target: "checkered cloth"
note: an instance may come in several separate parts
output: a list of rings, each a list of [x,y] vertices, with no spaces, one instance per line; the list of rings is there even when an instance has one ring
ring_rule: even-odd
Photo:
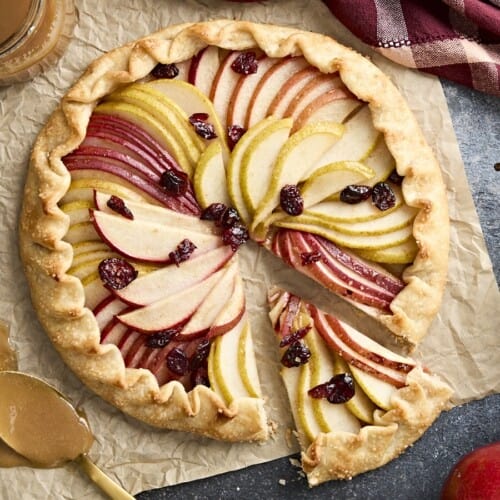
[[[358,37],[377,51],[393,61],[405,66],[422,70],[473,88],[480,91],[500,96],[500,0],[323,0],[335,16]]]

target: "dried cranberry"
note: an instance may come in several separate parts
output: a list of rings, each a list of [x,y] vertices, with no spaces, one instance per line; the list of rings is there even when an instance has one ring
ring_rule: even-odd
[[[210,351],[210,341],[207,339],[200,341],[193,355],[191,356],[189,366],[190,370],[196,370],[202,366],[207,359]]]
[[[350,374],[343,373],[334,376],[327,382],[316,386],[309,390],[308,393],[311,397],[320,399],[325,397],[331,404],[341,404],[347,402],[354,396],[355,392],[354,382]]]
[[[184,350],[180,347],[176,347],[168,353],[166,360],[167,366],[169,370],[178,375],[184,375],[188,371],[189,365],[189,361]]]
[[[207,140],[209,140],[217,138],[213,124],[205,122],[208,118],[208,114],[204,113],[195,113],[188,118],[195,131],[199,136]]]
[[[352,204],[356,204],[368,199],[372,193],[372,189],[370,186],[360,185],[349,185],[341,191],[340,196],[340,200],[345,203]]]
[[[225,204],[221,203],[212,203],[202,211],[200,218],[203,220],[208,220],[217,221],[221,220],[223,214],[227,208]]]
[[[221,227],[228,228],[240,223],[240,218],[238,213],[237,210],[231,207],[228,207],[222,214],[221,218],[219,223]]]
[[[305,335],[312,329],[311,325],[307,325],[283,337],[279,345],[280,347],[284,347],[300,340],[305,337]]]
[[[130,210],[125,204],[124,200],[114,195],[113,195],[107,200],[107,205],[110,209],[128,219],[133,220],[134,216]]]
[[[303,266],[310,265],[320,260],[321,260],[321,252],[319,251],[312,251],[310,252],[304,252],[300,254],[301,260],[301,262]]]
[[[384,211],[391,208],[395,206],[396,201],[396,197],[390,185],[384,182],[379,182],[373,186],[372,193],[372,200],[374,204],[379,210]]]
[[[189,184],[189,180],[188,175],[184,172],[175,170],[167,170],[161,174],[160,184],[168,194],[175,197],[180,196],[185,194],[188,188]]]
[[[179,72],[178,67],[174,64],[166,64],[158,63],[155,67],[151,72],[152,76],[156,78],[161,78],[172,79],[178,76]]]
[[[236,252],[239,247],[246,242],[249,238],[249,234],[247,228],[243,225],[239,223],[234,225],[223,230],[222,237],[223,243],[226,245],[230,245],[233,252]]]
[[[178,266],[182,262],[188,260],[195,249],[198,247],[188,239],[183,239],[177,246],[175,250],[169,253],[170,260]]]
[[[231,149],[235,148],[234,147],[245,133],[246,133],[247,129],[241,126],[237,125],[230,125],[229,127],[228,125],[227,133],[230,150]]]
[[[304,206],[303,199],[299,190],[298,186],[289,184],[283,187],[280,192],[280,205],[283,210],[288,214],[294,216],[300,215],[303,211]]]
[[[157,332],[149,336],[146,341],[146,346],[150,348],[162,348],[169,344],[170,341],[175,337],[179,330],[174,328],[166,330]]]
[[[404,178],[404,177],[398,174],[396,169],[394,169],[391,173],[388,178],[388,181],[396,185],[401,185]]]
[[[138,272],[131,264],[122,258],[112,257],[113,258],[108,258],[101,261],[98,267],[99,275],[104,284],[110,288],[117,290],[121,289],[125,287],[134,280],[136,279]]]
[[[252,74],[257,72],[258,68],[258,64],[255,52],[250,51],[248,52],[244,52],[238,55],[232,63],[230,68],[234,71],[239,74],[247,75]]]
[[[291,344],[282,356],[281,361],[282,364],[287,367],[296,367],[301,365],[307,363],[311,355],[309,348],[301,341],[296,341]]]

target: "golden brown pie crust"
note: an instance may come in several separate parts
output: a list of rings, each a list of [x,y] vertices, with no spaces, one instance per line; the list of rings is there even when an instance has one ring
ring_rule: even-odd
[[[63,359],[88,386],[103,398],[134,417],[158,427],[196,432],[227,441],[264,440],[269,434],[262,398],[244,398],[236,400],[228,409],[214,392],[200,385],[188,394],[178,382],[171,382],[160,388],[155,378],[147,369],[127,369],[117,347],[98,343],[100,337],[94,314],[84,307],[84,293],[81,281],[67,274],[72,262],[72,246],[63,241],[70,219],[57,206],[69,187],[70,175],[60,158],[75,149],[84,138],[89,117],[99,100],[120,86],[146,77],[158,62],[173,63],[189,59],[207,45],[216,45],[225,49],[240,50],[259,47],[269,56],[282,57],[301,54],[314,66],[326,73],[337,71],[350,91],[360,99],[369,103],[375,127],[384,133],[387,146],[396,160],[398,173],[405,176],[403,191],[407,204],[421,209],[415,220],[413,232],[420,249],[415,261],[403,274],[407,285],[391,304],[392,314],[380,318],[397,337],[415,346],[425,335],[440,305],[446,276],[449,238],[446,195],[438,165],[405,101],[387,77],[366,58],[325,36],[277,26],[222,20],[203,23],[173,26],[112,51],[93,62],[62,100],[37,139],[30,162],[20,223],[20,249],[31,290],[33,303],[42,324]],[[363,429],[359,436],[321,435],[303,457],[311,485],[335,477],[349,477],[364,470],[382,465],[416,439],[440,411],[449,394],[438,382],[423,375],[415,375],[410,388],[399,390],[401,406],[380,417],[379,425]],[[385,454],[377,460],[355,456],[382,439],[392,440]],[[353,460],[340,471],[334,468],[336,443],[343,443],[340,448],[353,451]],[[419,411],[420,404],[429,411]]]

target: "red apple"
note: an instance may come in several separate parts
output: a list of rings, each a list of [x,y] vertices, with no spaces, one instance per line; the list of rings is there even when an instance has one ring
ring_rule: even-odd
[[[496,442],[476,449],[470,453],[461,458],[459,462],[454,466],[447,479],[443,487],[441,494],[441,500],[500,500],[500,442]]]

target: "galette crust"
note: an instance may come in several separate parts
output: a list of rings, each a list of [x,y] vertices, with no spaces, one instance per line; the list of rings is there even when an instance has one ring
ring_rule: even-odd
[[[310,63],[326,73],[338,70],[347,87],[359,98],[369,103],[376,128],[384,133],[386,142],[397,163],[397,171],[406,177],[403,188],[407,204],[423,209],[417,216],[413,230],[420,249],[413,265],[405,270],[406,287],[391,304],[393,314],[380,318],[397,337],[411,345],[416,345],[424,336],[440,305],[446,275],[448,248],[448,222],[445,192],[438,165],[406,103],[387,77],[363,56],[325,36],[276,26],[222,20],[173,26],[112,51],[93,62],[65,96],[38,137],[31,157],[20,223],[20,249],[31,290],[33,303],[43,327],[66,363],[96,393],[125,412],[154,426],[196,432],[215,438],[231,441],[267,439],[269,433],[262,399],[242,398],[227,408],[216,394],[200,385],[188,394],[176,381],[160,387],[148,370],[126,368],[117,347],[99,344],[99,332],[94,315],[84,307],[84,293],[81,281],[67,274],[72,262],[72,246],[63,241],[70,219],[57,206],[69,187],[70,176],[61,159],[76,148],[83,140],[90,115],[100,99],[119,87],[147,76],[157,63],[173,63],[189,59],[207,44],[238,51],[259,46],[268,56],[279,57],[302,54]],[[324,436],[325,445],[318,443],[306,456],[312,464],[332,438]],[[314,466],[319,478],[324,477],[322,461],[320,457],[318,465]],[[381,432],[386,432],[392,426],[384,426]]]

